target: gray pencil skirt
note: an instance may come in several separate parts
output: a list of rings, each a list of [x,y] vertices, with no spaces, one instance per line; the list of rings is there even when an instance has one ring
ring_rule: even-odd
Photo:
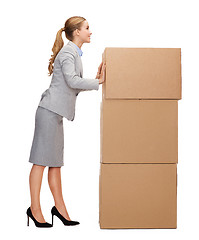
[[[63,120],[63,116],[56,114],[56,113],[42,107],[38,106],[35,116],[35,127],[32,145],[30,153],[29,162],[38,165],[53,167],[60,167],[64,165],[64,139]]]

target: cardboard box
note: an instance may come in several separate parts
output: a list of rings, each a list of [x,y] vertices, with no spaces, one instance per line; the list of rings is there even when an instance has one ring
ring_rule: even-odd
[[[178,163],[178,100],[128,100],[118,99],[112,100],[108,99],[104,99],[101,103],[100,124],[100,162],[107,163]]]
[[[177,228],[177,164],[108,164],[100,163],[99,192],[99,220],[100,228],[173,228]]]
[[[124,48],[106,47],[102,55],[102,59],[106,64],[105,82],[102,86],[102,98],[111,99],[180,99],[182,98],[181,93],[181,48]]]

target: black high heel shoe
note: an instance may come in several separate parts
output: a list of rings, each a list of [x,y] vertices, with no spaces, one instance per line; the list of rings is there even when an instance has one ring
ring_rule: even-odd
[[[55,206],[54,207],[53,206],[51,210],[52,218],[52,227],[53,225],[53,216],[55,215],[62,221],[64,225],[69,225],[67,226],[80,224],[78,221],[70,221],[63,217],[59,212]]]
[[[51,227],[53,226],[49,223],[45,222],[46,223],[41,223],[36,220],[32,214],[31,208],[30,207],[28,208],[26,214],[27,212],[27,219],[28,217],[27,222],[27,226],[29,226],[29,217],[33,220],[37,228],[38,227]]]

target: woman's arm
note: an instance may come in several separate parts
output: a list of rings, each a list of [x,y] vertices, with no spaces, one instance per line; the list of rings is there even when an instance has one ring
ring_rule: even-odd
[[[59,60],[64,77],[67,83],[71,88],[89,90],[98,90],[99,88],[99,79],[94,79],[82,78],[77,75],[75,71],[75,57],[71,52],[65,51],[59,55]]]
[[[97,71],[96,79],[99,79],[99,84],[101,84],[100,81],[101,80],[100,77],[101,79],[102,69],[104,70],[103,66],[104,67],[103,62],[102,61],[98,68],[98,73]],[[87,90],[89,89],[81,89],[81,91],[88,91],[91,89]]]

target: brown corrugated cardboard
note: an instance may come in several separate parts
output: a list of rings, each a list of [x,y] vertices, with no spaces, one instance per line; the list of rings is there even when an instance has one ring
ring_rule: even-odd
[[[128,100],[118,99],[114,100],[106,99],[101,102],[100,127],[100,162],[107,163],[178,163],[178,100]]]
[[[99,220],[100,228],[177,228],[177,164],[108,164],[100,163],[99,192]]]
[[[102,56],[103,62],[106,62],[106,68],[105,81],[102,87],[102,97],[108,99],[181,99],[181,48],[124,48],[106,47]]]

